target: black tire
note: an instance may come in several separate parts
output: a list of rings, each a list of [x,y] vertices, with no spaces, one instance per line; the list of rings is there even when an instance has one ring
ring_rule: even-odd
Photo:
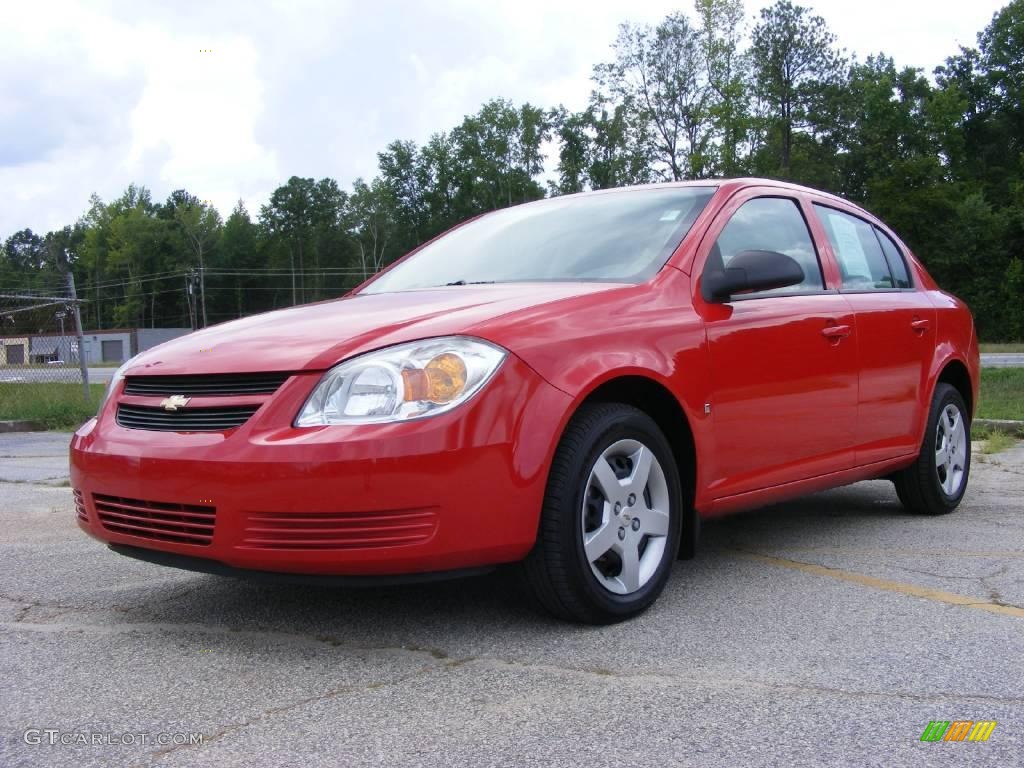
[[[550,471],[537,539],[534,547],[522,565],[522,574],[528,590],[543,609],[559,618],[588,624],[609,624],[635,616],[650,606],[663,590],[678,552],[682,514],[682,498],[679,474],[671,448],[655,422],[645,413],[631,406],[615,403],[595,403],[582,406],[569,423],[557,449]],[[669,502],[668,532],[661,560],[647,582],[635,591],[625,595],[615,594],[600,583],[584,553],[583,542],[583,501],[592,469],[603,452],[619,440],[636,440],[648,447],[660,465],[667,486]]]
[[[966,491],[969,478],[971,458],[970,427],[970,416],[960,393],[951,385],[939,382],[934,393],[924,437],[917,460],[910,466],[894,475],[893,480],[899,500],[907,510],[919,514],[935,515],[948,514],[958,507]],[[959,411],[965,430],[965,456],[962,479],[952,495],[946,492],[940,481],[936,457],[936,445],[940,418],[950,405]]]

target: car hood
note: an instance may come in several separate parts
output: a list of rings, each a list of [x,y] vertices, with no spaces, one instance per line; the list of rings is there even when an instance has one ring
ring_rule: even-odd
[[[443,335],[472,333],[474,327],[504,316],[624,286],[614,283],[533,283],[449,287],[393,293],[354,295],[331,301],[274,311],[213,326],[165,343],[139,355],[126,372],[132,375],[196,374],[234,372],[324,370],[353,355],[402,342]],[[501,339],[489,338],[500,345]]]

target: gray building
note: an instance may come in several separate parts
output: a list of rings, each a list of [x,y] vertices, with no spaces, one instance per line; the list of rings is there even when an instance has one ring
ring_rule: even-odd
[[[83,333],[84,348],[83,353],[86,364],[120,363],[139,353],[165,342],[192,332],[191,328],[144,328],[140,329],[114,329],[98,331],[87,331]],[[79,360],[78,342],[74,333],[28,335],[29,356],[32,363],[46,363],[56,361],[75,363]]]
[[[191,328],[139,328],[134,333],[133,354],[137,354],[172,339],[180,337],[192,332]]]

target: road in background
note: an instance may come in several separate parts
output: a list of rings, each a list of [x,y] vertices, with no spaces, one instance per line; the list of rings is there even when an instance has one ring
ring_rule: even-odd
[[[41,383],[54,381],[52,369],[42,368],[0,368],[0,383]],[[109,367],[101,367],[97,368],[89,367],[88,372],[90,383],[99,383],[106,384],[112,377],[116,369]],[[76,379],[80,384],[80,376]]]
[[[764,766],[1024,764],[1024,444],[975,464],[965,504],[953,515],[930,518],[905,514],[888,482],[864,483],[740,516],[705,523],[702,552],[695,561],[679,563],[662,599],[639,619],[602,629],[564,624],[536,614],[520,601],[506,574],[435,585],[354,591],[302,586],[267,586],[162,568],[117,556],[78,530],[64,468],[68,434],[0,435],[0,679],[4,680],[0,725],[0,766],[370,766],[589,765]],[[202,732],[202,746],[26,745],[26,728],[95,733]],[[919,738],[931,720],[998,720],[988,743],[922,743]]]
[[[1017,368],[1024,367],[1024,354],[1020,353],[981,353],[981,367]]]

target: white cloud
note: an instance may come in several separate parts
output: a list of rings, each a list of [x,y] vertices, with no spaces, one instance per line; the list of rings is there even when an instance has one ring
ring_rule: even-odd
[[[225,215],[239,196],[254,210],[288,175],[333,176],[344,186],[375,173],[377,152],[396,137],[424,142],[432,133],[448,129],[487,99],[499,97],[541,105],[580,108],[588,98],[592,65],[606,58],[620,21],[655,22],[671,11],[691,9],[689,0],[635,0],[629,4],[607,0],[440,0],[428,4],[410,1],[275,0],[264,4],[184,0],[174,3],[108,0],[87,3],[34,1],[7,5],[0,41],[0,238],[24,226],[43,231],[71,222],[85,209],[90,192],[112,199],[131,181],[151,187],[156,200],[181,187],[216,203]],[[932,69],[962,44],[971,45],[1002,1],[980,0],[970,3],[875,0],[805,0],[830,23],[842,46],[862,56],[882,49],[900,64]],[[763,3],[746,0],[751,21]]]
[[[176,186],[187,180],[189,189],[200,198],[213,200],[216,206],[229,209],[242,190],[274,183],[279,177],[275,152],[256,141],[255,128],[264,110],[262,82],[257,74],[257,53],[249,40],[230,37],[212,40],[196,35],[171,38],[159,29],[146,29],[151,55],[141,64],[146,74],[146,84],[130,116],[132,140],[127,157],[128,169],[144,168],[154,152],[164,157],[158,168],[160,186]]]

